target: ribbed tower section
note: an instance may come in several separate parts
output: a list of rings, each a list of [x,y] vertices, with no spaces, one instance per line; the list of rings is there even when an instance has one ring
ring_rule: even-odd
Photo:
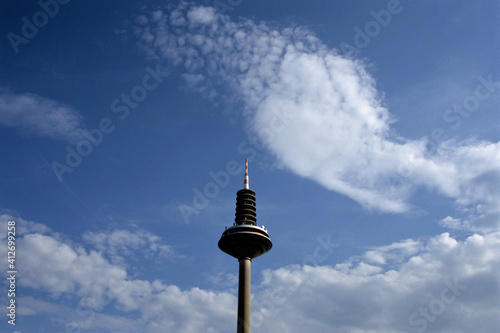
[[[238,191],[236,197],[235,220],[233,225],[224,231],[218,243],[219,248],[224,252],[238,259],[239,263],[238,313],[237,333],[250,333],[250,282],[251,260],[269,251],[272,247],[272,243],[265,228],[257,226],[257,218],[256,209],[255,192],[249,189],[248,166],[248,159],[246,161],[244,188]]]
[[[242,189],[237,192],[235,214],[235,224],[239,225],[246,224],[253,225],[257,225],[256,212],[255,192],[249,189]]]

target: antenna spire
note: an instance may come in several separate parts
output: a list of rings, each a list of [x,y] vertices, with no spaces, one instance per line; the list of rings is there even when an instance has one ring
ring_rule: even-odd
[[[248,166],[248,159],[246,159],[245,162],[245,170],[244,185],[244,189],[249,189],[249,183]]]

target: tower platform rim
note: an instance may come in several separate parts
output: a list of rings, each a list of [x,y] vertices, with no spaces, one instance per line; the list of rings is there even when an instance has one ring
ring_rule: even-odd
[[[248,224],[238,224],[227,227],[229,226],[226,226],[226,231],[231,229],[242,228],[249,228],[258,229],[266,232],[267,234],[267,229],[263,226],[254,225]]]

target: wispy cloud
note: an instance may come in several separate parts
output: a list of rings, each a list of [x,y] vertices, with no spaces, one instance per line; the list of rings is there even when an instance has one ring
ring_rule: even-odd
[[[71,143],[75,143],[89,136],[85,128],[82,116],[75,110],[71,107],[35,94],[28,93],[20,94],[14,94],[5,92],[0,94],[0,124],[9,127],[14,127],[20,129],[23,133],[30,134],[42,137],[67,141]]]
[[[493,204],[500,199],[499,192],[486,190],[484,181],[499,184],[494,174],[500,171],[500,144],[491,142],[473,141],[464,142],[444,141],[434,153],[426,149],[426,138],[415,140],[406,139],[391,128],[392,118],[365,62],[340,55],[335,49],[328,48],[309,30],[298,27],[278,27],[246,19],[233,20],[216,12],[211,8],[183,2],[177,8],[161,11],[156,10],[140,16],[141,24],[135,26],[134,31],[141,48],[148,56],[174,64],[183,70],[189,86],[211,98],[215,96],[224,97],[224,91],[245,104],[243,113],[247,120],[249,134],[265,145],[283,167],[299,175],[313,180],[327,188],[344,194],[368,208],[389,212],[406,212],[412,209],[411,198],[419,186],[456,200],[461,215],[465,210],[485,218],[476,220],[473,228],[490,230],[499,223],[499,213]]]
[[[83,236],[84,241],[92,245],[101,253],[110,259],[113,264],[124,264],[129,260],[134,258],[138,259],[151,258],[155,257],[159,260],[171,260],[184,258],[186,257],[176,252],[171,245],[162,244],[160,237],[146,230],[137,227],[130,230],[126,229],[116,229],[105,232],[104,231],[96,232],[86,232]]]

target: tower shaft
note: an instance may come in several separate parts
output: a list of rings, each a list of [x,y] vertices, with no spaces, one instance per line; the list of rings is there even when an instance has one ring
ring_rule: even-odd
[[[250,300],[251,294],[251,259],[249,258],[239,259],[239,275],[238,298],[238,312],[237,329],[237,333],[251,333],[250,326],[250,312],[251,304]]]

